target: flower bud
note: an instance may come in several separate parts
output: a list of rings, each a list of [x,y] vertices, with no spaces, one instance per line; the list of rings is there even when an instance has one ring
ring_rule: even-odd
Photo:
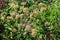
[[[20,18],[23,18],[23,14],[20,14]]]
[[[6,17],[8,18],[6,19],[13,20],[13,17],[9,16]]]
[[[48,20],[47,22],[46,20],[45,25],[48,26],[49,24]]]
[[[34,37],[36,36],[37,31],[33,29],[32,30],[31,36]]]
[[[37,17],[38,13],[39,12],[34,11],[32,14],[34,15],[31,16],[36,17]]]
[[[18,24],[18,29],[21,29],[22,25],[23,24]]]
[[[20,6],[20,10],[23,10],[24,8],[24,6]]]
[[[21,5],[25,5],[26,3],[27,2],[22,2]]]
[[[31,31],[31,29],[32,29],[30,25],[26,25],[25,30],[27,31]]]
[[[24,8],[23,11],[24,13],[28,13],[29,9],[28,8]]]
[[[20,15],[18,13],[16,16],[16,19],[19,19],[20,17]]]
[[[41,7],[41,11],[46,10],[46,7]]]
[[[13,17],[17,16],[16,15],[15,11],[14,13],[13,11],[10,15]]]
[[[51,32],[50,37],[54,37],[54,34],[52,33]]]
[[[0,15],[1,16],[5,15],[4,14],[4,13],[3,11]]]
[[[10,3],[9,2],[9,6],[13,7],[14,8],[18,8],[18,4]]]
[[[6,18],[2,16],[1,18],[4,22],[5,19]]]
[[[41,7],[46,5],[42,4],[44,3],[39,3],[38,6],[42,6]]]
[[[14,27],[12,31],[14,32],[17,32],[17,29],[15,28]]]

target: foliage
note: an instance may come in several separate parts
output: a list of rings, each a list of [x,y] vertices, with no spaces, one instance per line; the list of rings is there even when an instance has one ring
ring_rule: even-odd
[[[60,40],[60,1],[58,0],[54,1],[56,0],[4,0],[5,3],[6,1],[6,5],[5,6],[0,8],[0,36],[1,40]]]

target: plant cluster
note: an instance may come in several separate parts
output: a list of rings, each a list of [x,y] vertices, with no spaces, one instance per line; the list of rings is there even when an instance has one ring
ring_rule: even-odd
[[[1,0],[0,1],[0,36],[1,40],[60,40],[60,1],[58,0],[57,1],[53,0],[49,1],[50,0],[42,0],[44,1],[40,0],[3,0],[5,1]]]

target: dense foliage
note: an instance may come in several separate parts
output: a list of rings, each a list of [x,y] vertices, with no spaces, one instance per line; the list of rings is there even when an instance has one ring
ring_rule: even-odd
[[[58,0],[0,0],[0,39],[3,40],[60,40],[60,1]]]

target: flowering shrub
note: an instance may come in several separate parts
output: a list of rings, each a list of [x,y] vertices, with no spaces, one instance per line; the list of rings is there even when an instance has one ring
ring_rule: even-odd
[[[0,36],[1,40],[60,40],[60,1],[59,0],[55,1],[56,0],[49,0],[51,1],[47,0],[42,0],[44,1],[40,0],[0,0]]]

